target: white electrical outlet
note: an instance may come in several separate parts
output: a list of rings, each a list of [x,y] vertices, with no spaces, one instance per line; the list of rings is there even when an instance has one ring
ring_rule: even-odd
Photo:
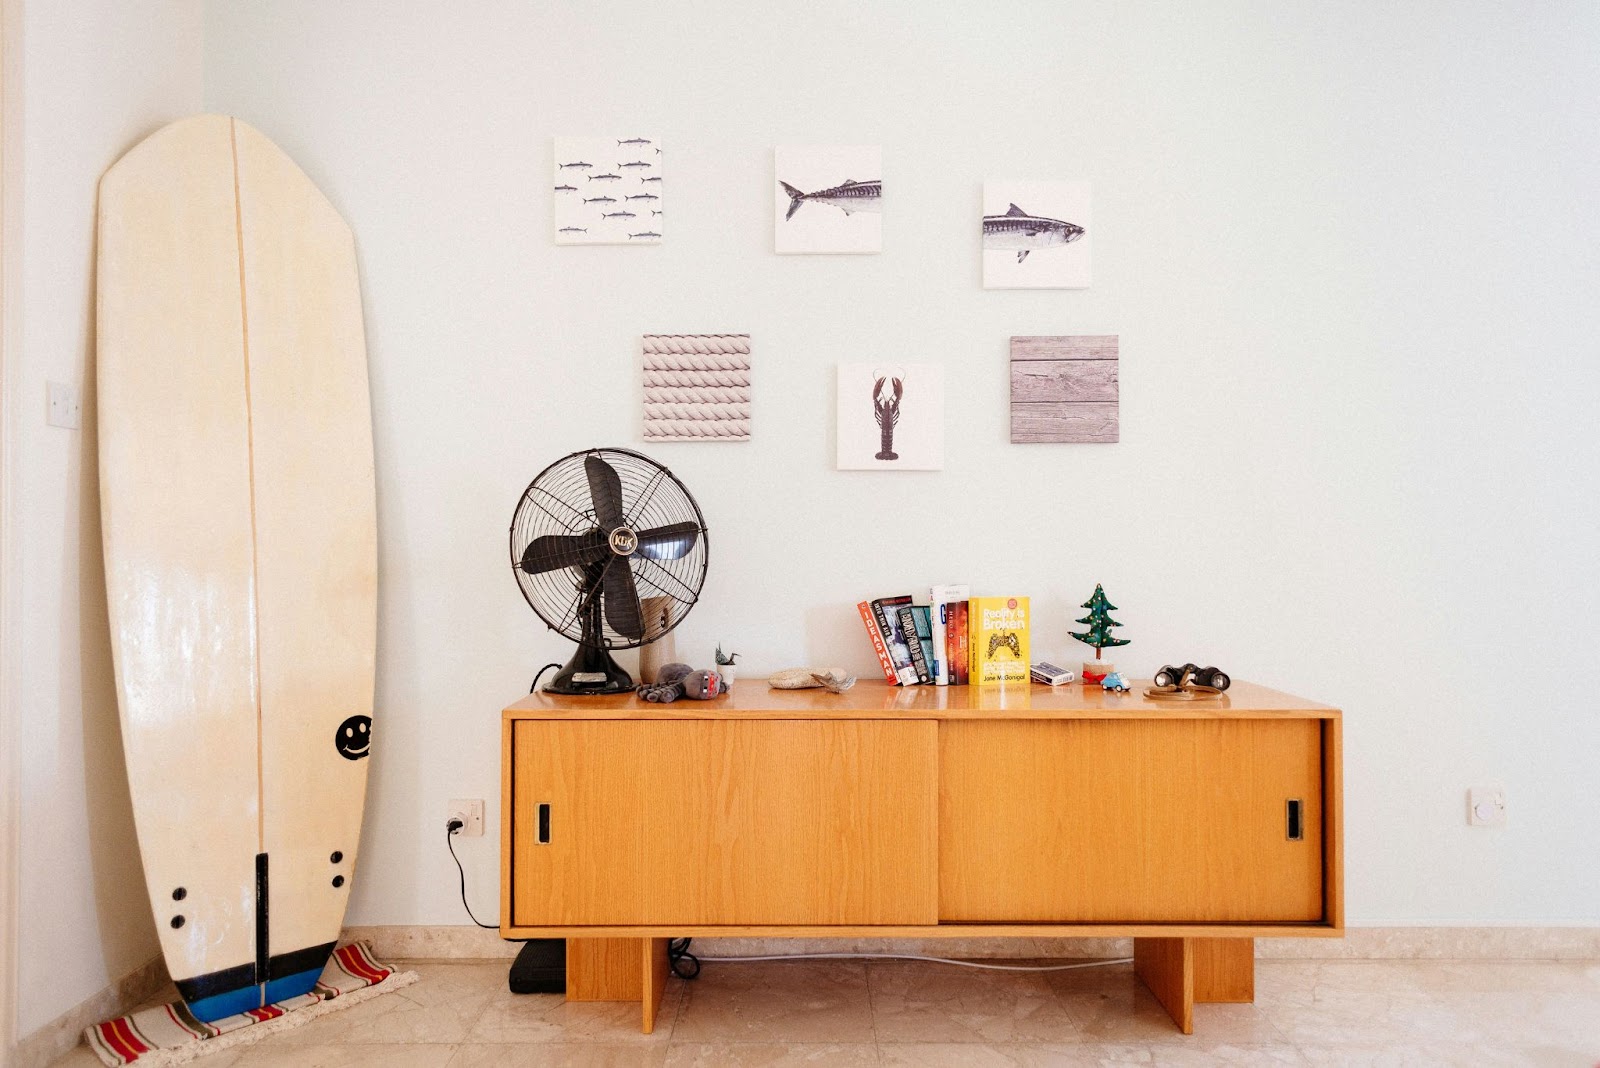
[[[71,384],[47,380],[47,424],[53,426],[68,429],[78,429],[81,425],[81,394],[78,387]]]
[[[450,801],[447,821],[459,819],[463,825],[458,834],[464,837],[480,837],[484,835],[485,803],[482,799],[458,799]]]
[[[1474,787],[1469,790],[1469,802],[1468,821],[1470,826],[1505,827],[1507,819],[1506,812],[1507,807],[1505,790],[1497,787]]]

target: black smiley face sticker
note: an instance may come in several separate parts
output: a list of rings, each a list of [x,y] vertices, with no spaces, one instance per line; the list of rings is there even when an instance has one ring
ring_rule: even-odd
[[[336,732],[335,746],[340,755],[349,760],[358,760],[367,757],[369,750],[371,727],[371,718],[366,715],[353,715],[341,723]]]

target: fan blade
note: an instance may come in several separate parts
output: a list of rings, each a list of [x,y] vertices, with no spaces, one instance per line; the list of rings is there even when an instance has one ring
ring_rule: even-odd
[[[616,557],[606,566],[603,583],[604,608],[606,620],[617,634],[633,640],[643,639],[645,631],[641,605],[629,563],[626,558]]]
[[[622,491],[620,479],[615,469],[596,455],[585,456],[584,464],[587,476],[597,524],[606,535],[625,524],[622,503]]]
[[[699,525],[691,520],[649,529],[639,532],[636,553],[653,560],[677,560],[687,554],[694,546],[700,532]]]
[[[546,535],[535,539],[525,550],[520,564],[521,570],[531,575],[601,562],[609,550],[606,535],[596,529],[582,535]]]

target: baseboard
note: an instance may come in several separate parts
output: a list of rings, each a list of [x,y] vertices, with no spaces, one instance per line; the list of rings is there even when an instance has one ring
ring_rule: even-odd
[[[1600,960],[1600,927],[1348,927],[1343,938],[1277,938],[1256,940],[1257,957],[1264,959],[1335,959]],[[708,956],[835,952],[888,952],[976,958],[1099,958],[1131,955],[1132,942],[1126,939],[837,939],[697,938],[694,946]],[[345,928],[344,940],[369,940],[377,957],[395,960],[514,958],[519,944],[501,940],[494,931],[465,926],[367,926]]]
[[[171,984],[163,961],[159,956],[98,992],[74,1008],[20,1040],[15,1051],[15,1068],[45,1068],[68,1053],[81,1042],[83,1031],[90,1026],[124,1013],[151,999]]]

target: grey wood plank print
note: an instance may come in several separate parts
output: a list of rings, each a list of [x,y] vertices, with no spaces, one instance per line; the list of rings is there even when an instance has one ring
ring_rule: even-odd
[[[1011,338],[1011,443],[1116,443],[1119,439],[1118,335],[1034,336]]]

